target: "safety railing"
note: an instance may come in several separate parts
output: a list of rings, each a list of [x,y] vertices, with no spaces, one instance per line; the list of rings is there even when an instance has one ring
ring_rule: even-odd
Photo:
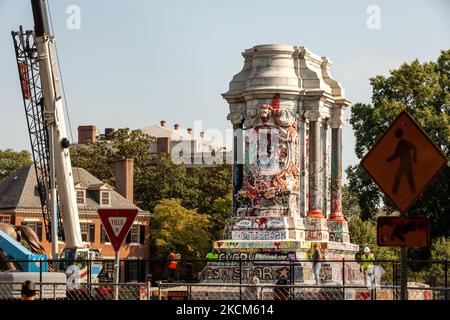
[[[115,288],[118,287],[118,300],[150,300],[150,283],[111,283],[107,284],[91,283],[85,283],[75,287],[71,287],[64,283],[35,283],[36,290],[35,299],[38,300],[114,300],[114,296]],[[21,283],[15,282],[0,282],[0,300],[16,300],[21,299]]]
[[[171,270],[167,268],[169,260],[143,259],[120,260],[120,282],[125,284],[150,282],[151,286],[157,286],[157,281],[162,281],[182,283],[226,283],[243,285],[248,284],[251,276],[256,274],[261,284],[271,284],[275,285],[280,278],[284,278],[289,285],[314,285],[316,281],[311,260],[269,260],[243,259],[239,258],[232,260],[178,260],[176,270]],[[367,284],[368,277],[363,267],[363,262],[359,260],[339,259],[341,260],[323,260],[319,269],[319,283],[326,286],[333,285],[339,285],[343,286]],[[410,286],[425,286],[437,288],[448,288],[448,260],[439,261],[411,260],[408,263],[408,281]],[[108,259],[101,260],[79,260],[70,262],[83,269],[84,278],[80,280],[82,286],[89,286],[103,284],[112,284],[112,276],[114,268],[114,260]],[[378,286],[398,286],[400,282],[400,262],[396,260],[373,260],[373,272],[370,282]],[[44,277],[51,272],[44,272],[44,265],[51,266],[53,271],[62,270],[68,265],[67,261],[52,260],[32,262],[42,267],[33,281],[41,283],[50,282]],[[100,261],[103,267],[98,275],[94,277],[93,266]],[[5,261],[14,263],[19,271],[21,264],[31,261]],[[4,276],[0,276],[0,282],[14,281]],[[67,272],[67,279],[75,280]],[[8,264],[0,262],[0,267]]]
[[[182,296],[187,300],[400,300],[400,286],[374,286],[370,287],[358,285],[289,285],[285,286],[262,284],[257,285],[241,284],[203,284],[195,283],[185,284],[160,282],[158,286],[158,293],[153,292],[152,296],[162,300],[170,299],[171,292],[175,292],[178,297]],[[408,300],[445,300],[448,296],[450,288],[439,287],[411,286],[407,288]],[[179,294],[186,291],[185,295]]]
[[[231,283],[226,284],[190,283],[171,283],[160,281],[157,287],[152,287],[150,283],[125,283],[109,284],[87,283],[74,288],[68,288],[65,283],[36,283],[36,300],[114,300],[114,290],[118,287],[118,300],[259,300],[400,300],[400,286],[375,286],[369,287],[358,285],[284,285],[262,284],[255,285]],[[449,288],[442,287],[410,286],[407,289],[409,300],[445,300],[450,297]],[[0,282],[0,300],[16,300],[21,299],[21,283],[13,282]]]

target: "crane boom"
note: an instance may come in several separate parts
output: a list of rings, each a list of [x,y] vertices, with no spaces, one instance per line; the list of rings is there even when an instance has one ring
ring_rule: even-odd
[[[62,269],[70,273],[69,267],[74,266],[79,269],[82,281],[96,282],[102,269],[101,250],[91,247],[85,248],[82,239],[75,189],[69,150],[70,144],[67,135],[63,106],[62,84],[59,72],[59,68],[54,37],[50,33],[48,21],[46,0],[31,0],[35,26],[33,31],[24,32],[21,26],[20,31],[12,32],[15,48],[24,104],[38,185],[47,234],[49,229],[48,222],[51,221],[52,231],[52,259],[58,259],[58,207],[60,220],[64,230],[65,246],[60,255],[61,263],[56,263],[57,269]],[[89,275],[87,259],[96,259],[90,261]]]
[[[46,5],[45,0],[32,0],[32,4],[35,27],[35,40],[41,77],[41,81],[43,100],[44,119],[47,124],[51,157],[50,162],[51,168],[54,168],[53,174],[51,171],[51,179],[55,176],[58,187],[59,197],[62,205],[63,223],[65,234],[66,247],[71,248],[79,248],[83,247],[79,220],[69,149],[69,141],[67,137],[67,133],[63,108],[61,90],[61,81],[58,70],[59,70],[55,52],[55,39],[51,36],[49,31]],[[55,193],[52,200],[56,202]]]

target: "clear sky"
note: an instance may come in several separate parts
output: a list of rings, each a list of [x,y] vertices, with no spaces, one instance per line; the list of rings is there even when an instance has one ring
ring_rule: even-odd
[[[192,127],[195,120],[202,120],[204,128],[217,128],[224,130],[231,127],[227,121],[228,106],[219,94],[227,92],[229,80],[243,67],[242,50],[258,44],[275,43],[307,46],[314,53],[328,57],[335,63],[331,68],[332,76],[343,84],[348,99],[354,102],[370,102],[371,94],[369,78],[378,74],[387,74],[389,70],[417,58],[421,61],[436,60],[441,49],[450,49],[450,1],[383,1],[379,0],[337,1],[230,0],[224,1],[202,0],[197,1],[89,0],[49,0],[68,102],[73,134],[76,141],[78,125],[94,124],[103,131],[105,127],[122,127],[139,128],[158,123],[164,118],[170,126],[177,122],[184,128]],[[0,148],[30,149],[13,47],[10,32],[21,24],[27,29],[33,28],[30,0],[0,0]],[[354,153],[354,139],[349,123],[344,130],[344,166],[358,162]],[[66,11],[70,5],[77,5],[81,11],[80,29],[68,29],[66,23],[70,15]],[[366,12],[372,4],[380,9],[380,29],[369,29],[366,22],[374,11]]]

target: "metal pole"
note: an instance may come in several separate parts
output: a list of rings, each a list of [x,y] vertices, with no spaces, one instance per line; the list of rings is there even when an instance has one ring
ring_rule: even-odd
[[[239,255],[239,284],[240,284],[239,289],[239,297],[241,301],[242,299],[242,285],[241,287],[242,283],[242,269],[241,256]]]
[[[293,287],[295,278],[294,280],[294,277],[293,262],[294,261],[290,260],[290,294],[291,300],[294,294],[294,289]]]
[[[115,285],[114,292],[114,300],[118,300],[119,292],[119,286],[118,288],[119,280],[119,268],[120,264],[119,255],[119,250],[115,252],[114,274],[114,287]]]
[[[343,300],[345,300],[345,258],[343,258],[342,261],[342,279],[343,295]]]
[[[392,262],[392,283],[394,287],[393,291],[394,299],[395,300],[397,300],[397,290],[395,286],[397,285],[397,274],[396,263],[394,259]]]
[[[408,250],[406,246],[402,246],[401,249],[401,284],[400,282],[401,290],[401,300],[408,300],[407,285],[408,278],[407,271],[407,260]],[[402,214],[402,218],[407,216],[409,212],[405,212]]]
[[[449,299],[448,298],[448,261],[446,258],[444,267],[445,275],[444,281],[445,283],[445,289],[446,287],[445,294],[445,300]]]
[[[42,269],[42,260],[43,259],[39,260],[40,270],[39,268],[39,273],[40,289],[40,300],[44,299],[43,298],[42,281],[43,283],[42,274],[43,270]]]
[[[88,261],[88,275],[89,291],[89,297],[92,297],[92,284],[91,286],[92,280],[92,268],[91,259],[89,256]]]
[[[400,282],[401,290],[401,300],[408,300],[407,293],[407,249],[404,245],[401,248],[401,284]]]

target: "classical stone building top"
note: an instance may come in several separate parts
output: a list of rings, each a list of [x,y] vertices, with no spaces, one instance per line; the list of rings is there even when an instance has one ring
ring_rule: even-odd
[[[348,106],[351,102],[345,98],[345,92],[340,83],[332,78],[329,68],[332,64],[331,60],[313,53],[303,46],[278,45],[274,44],[258,45],[246,50],[242,54],[245,60],[243,69],[235,75],[229,85],[229,90],[222,95],[230,104],[230,114],[228,119],[235,123],[242,121],[245,105],[238,105],[254,99],[272,99],[274,93],[279,93],[281,99],[305,101],[302,106],[297,106],[293,111],[319,110],[327,117],[341,117],[342,109]]]

